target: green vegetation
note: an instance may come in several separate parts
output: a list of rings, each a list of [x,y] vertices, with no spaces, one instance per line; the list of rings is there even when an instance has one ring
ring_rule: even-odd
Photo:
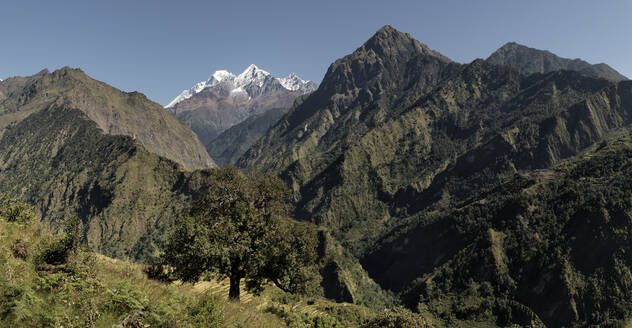
[[[409,308],[456,326],[465,322],[503,326],[513,324],[558,327],[582,327],[587,326],[610,327],[623,326],[632,316],[632,295],[629,291],[632,262],[627,254],[632,234],[632,138],[624,137],[603,143],[596,149],[575,160],[564,162],[554,170],[543,170],[517,175],[493,187],[482,190],[450,211],[423,214],[408,222],[405,228],[384,239],[376,252],[364,259],[367,267],[380,267],[399,279],[402,300]],[[424,257],[417,256],[424,242],[437,233],[448,239],[448,243],[435,242],[435,246],[427,246]],[[378,282],[389,285],[388,276],[375,276]]]
[[[102,130],[104,134],[129,136],[136,140],[149,151],[179,163],[188,170],[212,167],[214,166],[203,145],[192,130],[164,110],[160,105],[149,100],[143,95],[137,92],[126,93],[89,77],[82,70],[65,67],[50,74],[47,70],[28,78],[11,78],[3,81],[0,90],[6,89],[6,99],[0,98],[0,135],[32,114],[53,107],[75,108],[82,112]]]
[[[219,170],[209,171],[205,178],[209,187],[190,209],[176,221],[165,249],[164,263],[172,267],[174,276],[186,282],[197,282],[203,274],[214,273],[230,279],[230,299],[240,301],[240,281],[245,278],[247,290],[259,293],[266,282],[270,281],[283,290],[289,292],[311,292],[317,275],[315,266],[316,252],[316,231],[305,224],[294,222],[287,217],[289,208],[286,204],[289,195],[287,189],[281,180],[273,176],[254,172],[246,176],[233,167]]]
[[[144,278],[136,266],[114,262],[87,251],[79,246],[78,220],[68,220],[65,231],[56,235],[49,233],[42,225],[38,224],[26,205],[10,201],[10,209],[23,208],[17,217],[30,218],[21,221],[9,220],[5,217],[0,219],[0,327],[110,327],[118,324],[127,327],[222,327],[222,321],[220,305],[215,298],[205,294],[199,295],[187,294],[175,287],[151,282]],[[7,208],[5,203],[0,208],[4,214]]]
[[[145,236],[157,236],[186,204],[186,194],[175,187],[182,177],[191,173],[182,172],[176,163],[150,153],[130,137],[105,135],[79,110],[60,107],[52,107],[33,114],[7,131],[0,140],[0,159],[3,169],[0,179],[0,190],[36,206],[34,211],[41,215],[41,219],[57,229],[66,217],[78,217],[82,222],[82,234],[91,248],[107,255],[121,257],[148,257],[155,252],[156,243],[140,240]]]
[[[164,231],[182,209],[193,191],[180,183],[192,174],[182,170],[214,166],[203,146],[192,131],[158,105],[137,92],[126,93],[90,78],[78,69],[63,68],[52,73],[43,71],[31,77],[8,78],[0,84],[0,190],[34,206],[33,210],[54,229],[59,229],[64,218],[76,216],[82,221],[82,234],[93,249],[107,255],[126,258],[147,259],[155,255],[164,238]]]
[[[16,222],[22,224],[27,224],[31,222],[35,216],[34,212],[33,207],[25,203],[19,201],[10,197],[4,193],[0,193],[0,220],[8,222]]]
[[[296,219],[313,222],[326,230],[361,263],[367,278],[374,280],[382,287],[399,294],[412,281],[436,270],[442,265],[453,267],[452,258],[464,254],[473,241],[462,237],[451,220],[441,220],[449,210],[461,206],[473,195],[493,187],[518,173],[550,168],[581,153],[595,143],[601,142],[617,129],[629,127],[632,122],[632,83],[626,81],[615,83],[571,71],[554,71],[543,74],[521,75],[518,70],[481,60],[462,65],[454,63],[405,34],[385,26],[353,53],[332,63],[318,90],[292,109],[238,160],[237,165],[243,169],[257,168],[281,176],[292,188]],[[498,259],[510,258],[516,254],[502,252],[504,244],[516,237],[494,227],[494,233],[479,227],[481,235],[489,235]],[[408,246],[384,242],[417,225],[417,220],[423,220],[425,228],[416,235],[408,237]],[[348,275],[342,281],[348,291],[370,289]],[[411,250],[400,255],[397,250],[402,248]],[[505,302],[504,309],[518,308]],[[499,266],[503,268],[507,261],[499,261]],[[340,271],[351,272],[346,265]],[[445,313],[455,312],[446,307]]]
[[[290,327],[362,327],[380,314],[363,307],[347,304],[336,304],[319,297],[304,297],[286,293],[273,286],[265,286],[261,296],[246,295],[248,300],[241,303],[227,302],[222,285],[214,282],[202,282],[196,285],[164,282],[148,279],[143,272],[145,266],[108,258],[92,253],[75,242],[78,222],[72,219],[65,223],[66,231],[56,234],[51,233],[30,214],[27,205],[11,201],[11,206],[28,209],[19,215],[29,219],[19,222],[9,221],[5,218],[0,219],[0,327],[168,327],[172,328],[199,327],[260,327],[267,328]],[[0,210],[4,211],[6,206],[0,206]]]
[[[10,197],[0,196],[0,320],[8,326],[120,326],[185,327],[191,326],[326,327],[493,327],[497,326],[624,327],[632,320],[632,162],[632,140],[625,131],[632,125],[632,82],[613,83],[568,70],[524,76],[514,69],[479,60],[460,66],[391,27],[385,27],[354,53],[332,64],[319,90],[304,99],[237,161],[241,168],[262,168],[288,182],[289,193],[278,178],[262,173],[242,174],[234,167],[184,172],[178,164],[153,153],[172,156],[173,146],[150,145],[164,138],[140,137],[121,132],[147,106],[139,94],[120,94],[69,69],[11,80],[0,85],[0,189],[35,206],[28,206]],[[82,243],[103,254],[145,260],[165,260],[148,267],[106,259],[81,248]],[[313,282],[320,281],[324,297],[339,301],[338,305],[323,299]],[[296,206],[293,214],[286,203],[288,196]],[[143,132],[169,128],[168,122]],[[224,302],[225,296],[242,302]],[[290,216],[310,222],[296,223]],[[396,308],[399,300],[408,310]]]

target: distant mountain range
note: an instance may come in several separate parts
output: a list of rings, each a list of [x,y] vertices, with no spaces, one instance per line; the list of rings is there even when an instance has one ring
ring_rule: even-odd
[[[237,76],[225,70],[216,71],[208,80],[200,82],[190,89],[184,91],[169,104],[165,108],[183,122],[191,127],[198,135],[200,139],[207,147],[208,153],[219,158],[229,160],[223,155],[224,149],[218,149],[212,141],[229,128],[245,120],[250,117],[260,115],[271,109],[286,111],[291,107],[297,97],[314,91],[318,87],[314,82],[303,80],[294,73],[284,78],[277,78],[254,65],[250,65],[247,69]],[[251,145],[251,141],[258,139],[268,126],[254,130],[246,130],[254,134],[244,139],[238,139],[249,142],[245,144],[238,144],[238,140],[230,140],[236,149],[246,149]],[[228,163],[220,161],[221,165]],[[237,157],[242,154],[238,151]]]
[[[247,97],[251,99],[261,96],[269,95],[282,88],[288,91],[297,91],[303,94],[313,92],[318,87],[314,82],[302,80],[297,74],[293,73],[284,78],[275,78],[269,73],[260,69],[252,63],[247,69],[237,76],[234,74],[225,70],[216,71],[208,80],[196,83],[191,89],[185,90],[166,106],[167,109],[172,108],[171,112],[178,113],[178,109],[174,107],[179,103],[201,92],[205,89],[210,88],[220,92],[226,93],[232,97]]]

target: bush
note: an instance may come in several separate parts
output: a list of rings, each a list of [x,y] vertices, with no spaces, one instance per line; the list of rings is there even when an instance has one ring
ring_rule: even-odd
[[[69,258],[73,251],[72,244],[68,242],[68,238],[63,235],[52,239],[47,242],[42,248],[38,261],[41,264],[55,265],[59,265],[66,264]]]
[[[284,308],[277,306],[268,306],[265,311],[276,315],[283,319],[289,328],[336,328],[345,326],[335,317],[327,315],[313,315],[303,312],[286,311]]]
[[[188,305],[188,322],[193,327],[206,327],[210,328],[221,327],[223,322],[221,312],[215,298],[210,295],[210,293],[203,294],[198,302]]]
[[[117,285],[115,288],[108,289],[107,292],[110,298],[106,304],[106,308],[113,313],[119,314],[123,314],[141,312],[148,306],[149,300],[145,294],[135,288],[130,281],[126,280]]]
[[[57,265],[66,264],[71,256],[77,254],[81,239],[81,224],[78,218],[70,218],[65,222],[64,233],[61,234],[54,238],[46,244],[41,251],[39,260],[40,264]]]
[[[15,222],[20,224],[24,224],[34,221],[35,215],[33,207],[25,203],[21,202],[9,197],[5,194],[0,194],[0,220],[4,220],[8,222]]]
[[[25,260],[28,257],[29,253],[29,246],[27,242],[20,239],[16,239],[12,245],[12,250],[15,257]]]
[[[45,316],[44,303],[30,287],[17,284],[4,284],[0,286],[0,323],[6,324],[6,327],[27,326],[35,327],[40,325],[44,322],[48,321]]]
[[[144,266],[143,271],[149,280],[150,279],[162,282],[167,283],[173,282],[174,280],[171,276],[169,268],[159,263],[154,263]]]
[[[388,310],[383,312],[374,318],[365,322],[362,326],[362,328],[413,328],[428,327],[428,325],[423,317],[408,310],[399,308],[394,310]]]

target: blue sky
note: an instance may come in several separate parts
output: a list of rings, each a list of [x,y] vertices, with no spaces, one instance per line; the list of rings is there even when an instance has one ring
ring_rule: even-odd
[[[74,1],[53,1],[5,0],[0,7],[0,79],[17,75],[31,75],[44,68],[55,69],[65,66],[79,67],[91,76],[125,91],[139,91],[163,105],[196,82],[208,78],[215,70],[226,69],[238,73],[252,63],[280,77],[294,71],[304,78],[320,82],[330,63],[354,50],[383,25],[389,24],[459,62],[469,62],[476,58],[485,58],[504,43],[513,41],[533,47],[549,50],[563,57],[582,58],[592,63],[605,62],[626,76],[632,77],[632,0],[591,1],[585,0],[502,0],[382,1],[367,0],[273,1],[155,1],[144,0]]]

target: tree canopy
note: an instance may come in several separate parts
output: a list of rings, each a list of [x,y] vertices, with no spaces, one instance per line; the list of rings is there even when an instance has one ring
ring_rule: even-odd
[[[240,280],[245,279],[247,289],[255,293],[260,292],[267,280],[287,292],[305,292],[312,288],[317,276],[315,266],[317,240],[314,228],[307,223],[295,222],[289,218],[290,207],[287,202],[289,195],[288,189],[279,178],[255,171],[245,175],[233,167],[208,170],[201,172],[208,189],[176,221],[167,243],[164,256],[165,263],[173,268],[173,276],[186,282],[196,282],[205,275],[213,274],[230,279],[229,298],[239,300]]]

